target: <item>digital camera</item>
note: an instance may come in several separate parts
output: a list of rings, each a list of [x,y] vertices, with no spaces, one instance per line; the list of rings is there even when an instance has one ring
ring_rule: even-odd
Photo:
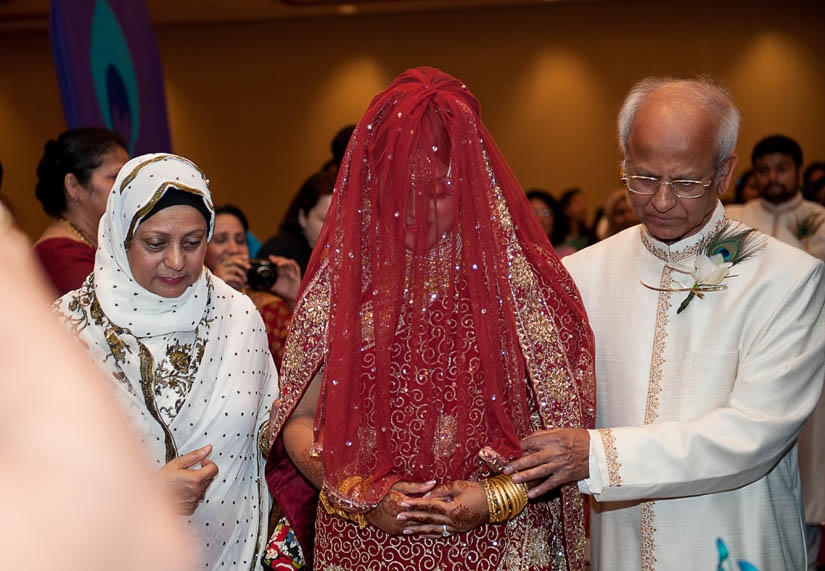
[[[278,274],[277,266],[273,264],[268,260],[262,259],[249,259],[251,267],[247,271],[247,281],[251,289],[258,290],[270,290],[277,280]]]

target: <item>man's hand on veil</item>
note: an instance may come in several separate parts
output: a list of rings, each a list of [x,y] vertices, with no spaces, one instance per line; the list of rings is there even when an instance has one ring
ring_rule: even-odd
[[[504,469],[504,473],[511,474],[515,483],[544,479],[542,483],[529,490],[528,497],[535,498],[565,483],[578,481],[589,477],[589,434],[586,429],[559,428],[537,431],[521,440],[525,455],[509,463]]]
[[[167,463],[157,474],[165,488],[173,504],[173,508],[179,515],[191,515],[203,499],[209,485],[218,473],[218,466],[208,458],[213,446],[208,445],[189,453],[176,458]],[[194,467],[200,462],[200,468]]]
[[[405,534],[413,534],[433,538],[447,537],[454,532],[467,532],[489,521],[489,511],[485,491],[481,483],[463,480],[458,480],[440,486],[422,498],[405,500],[400,506],[406,510],[398,514],[398,519],[406,523]]]
[[[412,499],[416,496],[429,492],[435,485],[435,481],[422,483],[398,482],[392,486],[389,492],[375,509],[365,514],[368,522],[372,525],[392,535],[401,535],[405,528],[405,522],[397,517],[402,510],[401,503]]]

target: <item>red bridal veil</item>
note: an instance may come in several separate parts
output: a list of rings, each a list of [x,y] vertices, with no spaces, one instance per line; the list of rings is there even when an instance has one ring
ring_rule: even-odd
[[[521,456],[520,438],[530,433],[530,414],[537,412],[543,427],[592,427],[594,419],[593,337],[576,287],[554,253],[521,188],[480,119],[479,103],[462,82],[434,68],[417,68],[404,73],[374,99],[352,135],[337,181],[332,204],[305,276],[302,295],[296,309],[282,369],[282,402],[275,424],[279,431],[314,375],[322,369],[322,389],[315,424],[315,451],[323,460],[328,498],[349,510],[364,511],[376,506],[396,481],[436,482],[474,478],[486,471],[478,453],[487,446],[506,459]]]

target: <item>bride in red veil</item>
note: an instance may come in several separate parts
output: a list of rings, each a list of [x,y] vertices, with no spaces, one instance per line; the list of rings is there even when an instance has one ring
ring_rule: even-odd
[[[506,461],[522,455],[520,439],[541,428],[593,426],[595,396],[592,335],[576,287],[559,262],[516,179],[480,119],[479,103],[460,81],[432,67],[406,71],[373,100],[353,134],[336,183],[333,201],[304,279],[282,365],[280,407],[273,417],[274,433],[281,435],[267,471],[271,487],[289,519],[300,520],[299,504],[311,495],[294,491],[300,482],[289,476],[290,460],[322,495],[315,523],[315,569],[583,569],[584,523],[582,499],[572,483],[532,501],[504,522],[494,523],[486,479],[496,475]],[[295,520],[296,534],[306,552],[312,531]]]

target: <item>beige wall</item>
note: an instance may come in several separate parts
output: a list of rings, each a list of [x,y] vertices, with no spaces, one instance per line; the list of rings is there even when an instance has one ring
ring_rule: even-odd
[[[557,192],[575,184],[585,189],[593,207],[616,183],[619,157],[614,134],[615,115],[624,93],[633,81],[650,74],[709,73],[729,85],[744,115],[738,151],[744,168],[754,142],[767,133],[782,132],[799,139],[807,159],[825,159],[825,34],[821,34],[825,2],[756,0],[748,3],[706,0],[652,1],[555,5],[449,13],[390,15],[239,24],[162,27],[157,32],[165,75],[174,150],[195,160],[211,179],[216,202],[234,201],[247,211],[255,233],[264,238],[274,230],[290,199],[304,178],[329,158],[329,141],[341,125],[357,121],[371,98],[406,67],[434,65],[464,80],[481,102],[484,121],[525,187],[541,186]],[[0,157],[7,171],[3,191],[11,198],[22,227],[36,237],[47,222],[33,194],[36,166],[44,141],[65,129],[47,33],[43,31],[0,32]]]

